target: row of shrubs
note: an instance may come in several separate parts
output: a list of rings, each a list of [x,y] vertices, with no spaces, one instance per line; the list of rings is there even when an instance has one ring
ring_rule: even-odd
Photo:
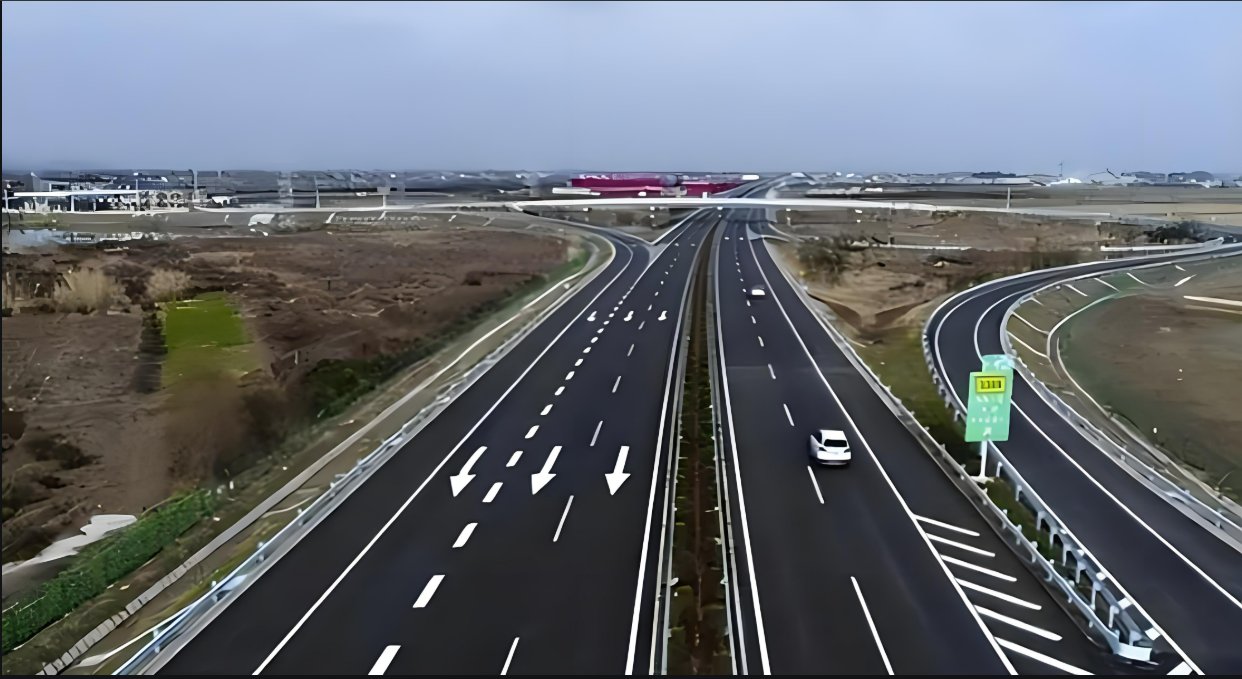
[[[21,601],[4,612],[2,619],[2,653],[8,653],[50,624],[58,620],[85,602],[103,593],[108,587],[146,562],[202,518],[211,514],[215,506],[215,498],[208,489],[185,496],[145,515],[114,537],[110,537],[85,548],[74,565],[37,589]]]
[[[402,370],[438,351],[448,343],[473,328],[486,316],[499,310],[514,297],[546,284],[548,277],[539,274],[506,297],[483,302],[436,334],[433,339],[421,338],[415,340],[402,351],[391,354],[384,354],[368,359],[326,359],[319,361],[304,379],[309,387],[316,418],[332,417],[344,411],[350,404]]]

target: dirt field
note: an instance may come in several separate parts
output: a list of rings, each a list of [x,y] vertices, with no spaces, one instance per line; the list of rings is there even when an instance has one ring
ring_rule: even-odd
[[[236,461],[227,450],[264,448],[278,442],[287,429],[314,416],[307,373],[324,359],[364,360],[401,351],[420,341],[427,341],[578,255],[568,239],[528,232],[443,226],[427,230],[345,234],[325,231],[267,237],[213,237],[127,243],[128,248],[55,248],[4,255],[5,301],[16,313],[3,319],[4,437],[4,561],[30,558],[53,539],[77,530],[94,514],[138,514],[185,486],[193,486]],[[156,269],[188,275],[180,297],[221,290],[243,321],[246,349],[261,367],[239,377],[179,383],[159,374],[165,351],[152,289]],[[66,313],[64,300],[49,294],[71,271],[97,271],[107,302],[91,313]]]
[[[1186,295],[1242,301],[1242,261],[1235,257],[1233,266],[1196,279],[1172,291],[1157,292],[1120,298],[1088,309],[1067,322],[1061,342],[1061,355],[1073,378],[1103,406],[1198,473],[1205,482],[1237,498],[1242,498],[1242,448],[1242,411],[1238,397],[1242,376],[1242,362],[1237,353],[1242,344],[1242,315],[1230,313],[1231,307],[1185,300]]]
[[[853,210],[785,211],[778,213],[777,229],[805,240],[799,244],[774,245],[788,270],[799,272],[813,296],[829,305],[846,325],[853,338],[866,343],[881,340],[892,330],[921,325],[926,313],[948,295],[974,282],[1044,267],[1065,265],[1098,257],[1095,247],[1101,243],[1127,242],[1137,235],[1128,228],[999,215],[956,213],[932,216],[909,211]],[[971,249],[908,249],[866,246],[871,245],[967,246]]]

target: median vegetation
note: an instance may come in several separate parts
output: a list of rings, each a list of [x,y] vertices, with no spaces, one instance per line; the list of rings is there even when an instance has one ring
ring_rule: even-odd
[[[716,458],[707,342],[706,277],[701,267],[691,291],[689,341],[680,421],[673,544],[671,599],[667,602],[669,627],[667,674],[730,674],[732,666],[729,645],[723,566],[720,562],[720,499],[717,494]],[[706,267],[708,258],[704,257],[700,263]]]

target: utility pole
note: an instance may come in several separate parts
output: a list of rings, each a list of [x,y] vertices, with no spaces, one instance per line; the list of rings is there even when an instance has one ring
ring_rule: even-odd
[[[1064,163],[1062,160],[1059,164],[1059,177],[1063,177],[1063,167]]]

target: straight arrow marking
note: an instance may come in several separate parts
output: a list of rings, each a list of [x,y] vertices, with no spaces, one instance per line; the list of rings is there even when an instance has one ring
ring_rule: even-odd
[[[475,476],[470,473],[472,467],[486,450],[486,446],[481,446],[474,452],[464,465],[458,474],[450,477],[450,481],[452,490],[452,495],[455,497],[462,491]]]
[[[628,456],[629,446],[621,446],[619,454],[613,472],[609,474],[605,474],[606,480],[610,491],[610,495],[614,495],[624,482],[629,478],[630,474],[624,472],[625,463]]]
[[[553,479],[556,475],[550,472],[562,448],[561,446],[554,446],[551,452],[539,473],[532,474],[532,495],[536,494]]]

